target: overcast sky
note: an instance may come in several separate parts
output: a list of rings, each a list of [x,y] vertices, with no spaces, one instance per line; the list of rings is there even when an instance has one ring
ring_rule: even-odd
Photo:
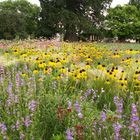
[[[114,7],[119,4],[121,5],[126,4],[130,1],[128,0],[113,0],[112,5],[111,3],[111,7]]]
[[[126,4],[130,1],[128,0],[113,0],[113,3],[112,1],[111,7],[114,7],[119,4],[121,5]],[[39,0],[27,0],[30,1],[32,3],[39,5]]]
[[[130,1],[128,0],[113,0],[112,5],[111,3],[111,7],[114,7],[119,4],[121,5],[126,4]],[[34,4],[40,5],[39,4],[39,0],[27,0],[30,2]],[[0,1],[4,1],[5,0],[0,0]]]

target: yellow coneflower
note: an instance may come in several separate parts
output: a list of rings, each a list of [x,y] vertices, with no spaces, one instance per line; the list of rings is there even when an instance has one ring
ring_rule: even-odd
[[[56,63],[56,68],[61,68],[62,66],[62,64],[59,59]]]
[[[38,74],[39,72],[36,68],[34,71],[33,69],[33,74]]]
[[[90,64],[87,62],[85,68],[87,69],[91,68]]]
[[[123,90],[127,88],[126,84],[122,82],[120,83],[119,84],[119,88]]]
[[[104,82],[109,85],[110,84],[110,80],[108,79]]]
[[[7,51],[6,50],[4,54],[7,55],[10,53]]]
[[[66,74],[66,70],[63,66],[59,71],[61,73]]]
[[[57,67],[56,66],[56,63],[52,60],[51,59],[48,63],[49,66],[53,68]]]
[[[22,77],[25,77],[26,75],[23,71],[21,74]]]
[[[43,62],[40,62],[38,65],[39,68],[44,68],[44,66]]]

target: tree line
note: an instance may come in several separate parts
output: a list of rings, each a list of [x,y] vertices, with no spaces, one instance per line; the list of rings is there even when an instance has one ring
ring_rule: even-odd
[[[73,41],[83,40],[86,41],[91,35],[98,39],[106,37],[111,38],[118,37],[119,40],[124,40],[128,38],[133,39],[140,40],[140,0],[130,0],[129,4],[122,6],[118,6],[114,8],[110,8],[112,0],[52,0],[40,0],[40,7],[29,2],[25,0],[9,0],[0,2],[0,39],[16,39],[14,38],[22,39],[29,38],[27,37],[34,38],[39,38],[41,37],[46,38],[50,38],[54,37],[58,33],[63,35],[64,40]]]

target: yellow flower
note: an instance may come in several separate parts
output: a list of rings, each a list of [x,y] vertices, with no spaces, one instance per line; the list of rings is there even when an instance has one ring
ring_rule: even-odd
[[[39,68],[44,68],[45,66],[43,62],[40,62],[38,65]]]
[[[105,83],[109,85],[110,83],[109,79],[107,79]]]
[[[23,71],[21,74],[22,77],[25,77],[26,75]]]
[[[88,63],[87,62],[85,68],[87,69],[91,68],[90,64]]]
[[[57,67],[56,66],[56,63],[54,61],[50,60],[48,63],[49,66],[53,68]]]
[[[33,71],[33,74],[38,74],[39,71],[36,69]]]
[[[43,81],[43,78],[40,78],[37,80],[42,81]]]
[[[52,70],[51,68],[45,68],[43,72],[45,73],[43,74],[49,74],[53,71]]]

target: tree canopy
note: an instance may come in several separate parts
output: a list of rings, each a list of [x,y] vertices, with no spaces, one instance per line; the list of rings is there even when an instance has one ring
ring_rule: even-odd
[[[108,33],[109,36],[114,37],[118,37],[120,41],[121,40],[124,40],[129,38],[131,39],[135,39],[139,40],[140,38],[140,30],[139,32],[140,24],[140,13],[136,6],[132,5],[127,5],[123,6],[118,6],[114,8],[110,8],[108,11],[108,14],[106,18],[106,26]]]
[[[37,22],[39,15],[40,9],[38,6],[34,5],[29,2],[25,0],[17,0],[13,1],[9,0],[8,1],[4,1],[0,3],[0,38],[8,39],[12,39],[18,36],[21,38],[25,38],[29,35],[34,35],[36,30],[37,30]]]
[[[57,33],[63,33],[64,35],[64,39],[66,40],[73,41],[77,41],[79,36],[83,33],[86,33],[84,32],[91,34],[96,30],[102,26],[102,22],[104,17],[104,12],[110,5],[112,1],[112,0],[64,0],[40,0],[41,8],[42,10],[40,16],[40,27],[42,27],[39,34],[43,35],[44,36],[51,37]]]
[[[112,37],[110,38],[117,37],[123,41],[129,38],[133,39],[140,40],[140,30],[139,32],[140,24],[140,0],[129,0],[129,4],[122,6],[118,6],[114,8],[110,8],[110,3],[111,5],[112,0],[40,0],[40,8],[36,5],[32,4],[26,0],[9,0],[0,2],[0,39],[13,39],[17,37],[25,39],[29,36],[36,37],[52,38],[58,33],[64,35],[64,40],[73,41],[77,41],[81,39],[85,40],[91,35],[97,37]]]
[[[129,3],[131,5],[135,5],[139,10],[140,8],[140,0],[130,0]]]

